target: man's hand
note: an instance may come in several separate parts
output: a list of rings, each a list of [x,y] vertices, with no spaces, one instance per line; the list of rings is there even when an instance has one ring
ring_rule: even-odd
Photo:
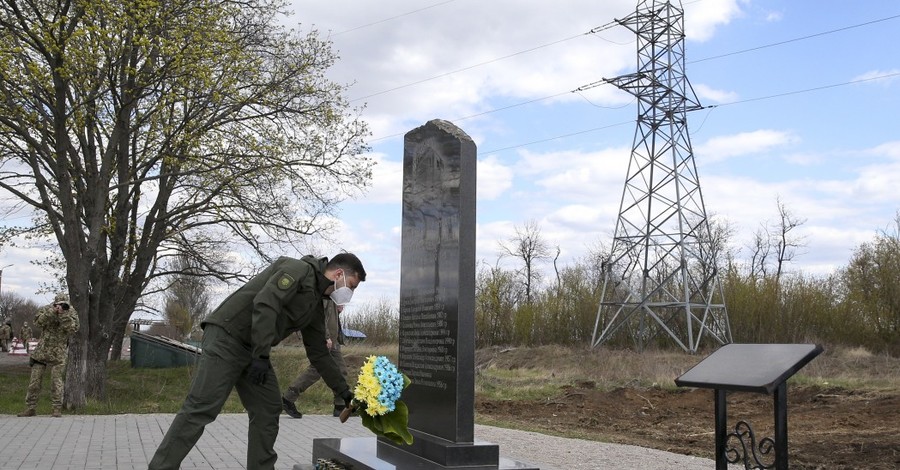
[[[265,383],[269,369],[271,369],[271,363],[268,357],[252,358],[248,373],[251,383],[258,385],[261,385]]]
[[[326,340],[326,345],[329,350],[331,350],[333,347],[333,343],[331,339],[330,338]]]

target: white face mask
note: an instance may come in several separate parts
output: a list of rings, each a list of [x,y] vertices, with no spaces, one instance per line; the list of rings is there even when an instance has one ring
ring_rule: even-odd
[[[344,305],[350,302],[353,294],[353,290],[347,286],[346,281],[346,274],[342,274],[341,278],[343,279],[344,286],[335,289],[329,296],[333,302],[337,305]]]

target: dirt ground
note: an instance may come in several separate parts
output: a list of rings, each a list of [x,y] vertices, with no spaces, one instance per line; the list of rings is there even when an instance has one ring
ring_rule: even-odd
[[[527,402],[476,398],[476,410],[479,416],[500,422],[516,423],[540,432],[646,447],[709,458],[714,458],[714,424],[713,391],[708,389],[666,389],[658,387],[634,387],[600,390],[592,380],[561,387],[557,395],[547,400]],[[790,469],[900,469],[900,390],[852,390],[811,385],[799,386],[788,385],[788,453]],[[748,393],[729,393],[727,400],[729,433],[741,419],[751,425],[757,440],[774,436],[774,403],[771,395]],[[772,463],[771,456],[759,456],[766,466]]]

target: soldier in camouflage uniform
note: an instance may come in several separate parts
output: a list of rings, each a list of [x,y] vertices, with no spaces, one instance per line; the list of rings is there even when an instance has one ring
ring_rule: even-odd
[[[185,402],[172,423],[149,464],[149,470],[176,470],[204,432],[205,426],[215,420],[232,390],[236,390],[249,418],[247,460],[246,468],[256,470],[272,470],[277,459],[274,445],[278,434],[281,396],[276,375],[270,361],[270,349],[298,330],[302,335],[307,356],[321,374],[327,385],[348,405],[354,396],[326,346],[326,331],[323,298],[328,297],[340,305],[348,302],[354,290],[367,276],[361,262],[354,254],[340,253],[330,260],[308,256],[299,259],[281,257],[225,299],[203,322],[202,351]]]
[[[345,343],[343,332],[340,326],[339,315],[343,309],[343,305],[337,305],[330,299],[324,302],[326,317],[326,330],[327,336],[326,343],[332,356],[340,369],[341,373],[346,381],[348,377],[347,370],[341,347]],[[321,375],[311,363],[294,381],[282,395],[282,405],[286,414],[293,418],[302,418],[302,414],[296,407],[295,403],[301,394],[321,379]],[[338,417],[345,406],[343,401],[338,395],[334,393],[334,405],[333,416]]]
[[[30,361],[32,368],[30,381],[26,397],[26,408],[18,417],[25,417],[34,416],[45,370],[49,367],[51,376],[53,417],[60,417],[63,398],[65,364],[69,337],[79,329],[79,323],[77,312],[70,306],[68,296],[64,294],[57,294],[52,304],[41,308],[38,312],[35,322],[43,330],[38,344],[31,355]]]
[[[10,341],[12,337],[12,332],[11,323],[7,321],[0,328],[0,349],[3,352],[7,352],[10,348]]]
[[[25,349],[27,354],[30,348],[29,341],[32,337],[33,333],[27,322],[23,322],[21,333],[20,341],[22,342]]]

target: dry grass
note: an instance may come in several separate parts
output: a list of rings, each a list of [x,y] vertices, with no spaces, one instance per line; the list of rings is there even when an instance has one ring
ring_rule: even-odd
[[[900,389],[900,359],[884,354],[875,354],[861,347],[844,347],[839,346],[831,348],[827,347],[824,353],[815,359],[798,373],[797,381],[844,388],[885,389]]]
[[[676,388],[674,380],[709,354],[691,355],[677,351],[650,351],[641,353],[625,350],[574,348],[555,346],[543,346],[535,348],[485,348],[476,353],[477,392],[490,395],[495,392],[509,394],[511,386],[516,394],[520,387],[524,392],[523,399],[531,395],[534,388],[544,389],[548,386],[575,385],[586,382],[599,389],[608,390],[623,387],[650,387],[668,389]],[[884,355],[875,355],[862,348],[826,348],[825,352],[797,373],[791,380],[798,383],[826,385],[844,388],[887,389],[900,387],[900,359]]]
[[[675,379],[706,356],[706,354],[691,355],[672,351],[654,351],[639,353],[631,351],[550,346],[532,348],[487,348],[476,351],[476,393],[486,398],[520,399],[527,400],[551,396],[559,392],[560,387],[590,383],[592,388],[611,390],[624,387],[672,389]],[[132,412],[175,412],[182,403],[192,376],[192,368],[158,369],[134,369],[125,361],[110,363],[107,400],[91,404],[78,412],[88,414],[98,414]],[[849,389],[870,390],[900,389],[900,359],[882,354],[874,354],[862,348],[826,347],[825,352],[799,371],[791,380],[796,383]],[[0,385],[0,413],[16,413],[22,408],[29,370],[26,364],[5,367]],[[303,347],[280,346],[274,349],[272,357],[281,388],[285,388],[308,364]],[[354,383],[358,369],[367,355],[386,355],[396,362],[398,355],[397,345],[383,346],[358,343],[345,346],[344,352],[349,367],[350,383]],[[299,397],[298,408],[308,413],[329,413],[332,405],[331,391],[321,381]],[[237,396],[231,396],[225,408],[226,412],[243,412]],[[44,396],[40,407],[49,407]]]

